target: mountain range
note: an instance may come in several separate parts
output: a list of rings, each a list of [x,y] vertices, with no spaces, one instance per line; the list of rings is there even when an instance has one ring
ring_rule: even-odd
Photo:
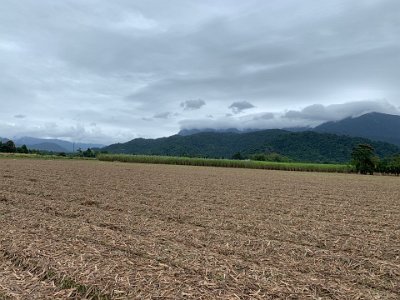
[[[388,142],[400,146],[400,115],[393,115],[373,112],[375,113],[370,113],[354,118],[347,118],[339,121],[323,123],[311,130],[322,133],[331,133],[350,136],[363,137],[373,140]]]
[[[101,148],[105,146],[101,144],[81,143],[73,143],[68,141],[57,139],[45,139],[30,137],[23,137],[19,138],[11,139],[14,141],[15,145],[19,147],[25,144],[29,149],[45,151],[54,152],[59,152],[57,153],[64,152],[69,153],[75,151],[80,148],[83,151],[89,148]],[[1,138],[2,142],[5,142],[10,139],[5,138]]]
[[[43,139],[28,137],[14,139],[15,145],[20,146],[25,144],[28,148],[56,152],[71,152],[78,149],[97,148],[113,153],[166,155],[214,157],[218,158],[222,157],[229,158],[238,152],[246,156],[257,153],[275,152],[298,161],[323,162],[345,162],[349,160],[352,148],[359,143],[368,143],[374,146],[379,156],[384,157],[400,152],[400,116],[373,112],[357,117],[347,118],[339,121],[327,122],[313,128],[305,127],[267,130],[253,129],[240,130],[236,128],[222,129],[207,128],[203,129],[183,129],[176,135],[155,139],[146,139],[140,138],[124,143],[119,143],[104,147],[100,144],[74,143],[57,139]],[[2,138],[3,142],[9,140]]]
[[[215,129],[198,129],[184,130],[173,136],[155,139],[135,139],[126,143],[120,143],[107,146],[103,150],[114,153],[161,155],[188,156],[196,156],[220,158],[229,158],[239,151],[242,155],[247,156],[258,153],[270,153],[275,152],[297,161],[312,162],[348,162],[351,158],[351,152],[354,146],[363,143],[371,144],[375,149],[378,156],[385,157],[400,153],[400,116],[377,113],[370,113],[356,118],[349,118],[335,122],[328,122],[314,128],[294,128],[286,130],[279,129],[267,130],[251,130],[241,131],[235,128],[221,130]]]
[[[164,138],[154,139],[135,139],[126,143],[118,144],[113,144],[102,149],[112,153],[159,155],[184,156],[195,156],[217,158],[230,158],[235,154],[239,152],[245,157],[257,153],[278,153],[295,161],[310,162],[321,162],[342,163],[350,161],[352,149],[359,144],[370,144],[375,148],[376,152],[379,157],[386,157],[391,156],[400,152],[400,148],[392,144],[383,142],[373,141],[363,138],[351,137],[325,133],[309,132],[293,132],[274,129],[276,130],[267,130],[244,133],[230,133],[206,132],[185,136],[176,135]]]
[[[313,128],[311,127],[305,127],[283,128],[285,130],[295,132],[312,131],[322,133],[331,133],[340,135],[344,135],[352,137],[362,137],[377,141],[382,141],[394,144],[400,146],[400,116],[374,112],[355,117],[351,117],[336,121],[327,122]],[[262,129],[247,129],[243,131],[236,128],[222,129],[215,129],[206,128],[202,129],[183,129],[177,134],[184,136],[190,135],[202,132],[227,132],[242,133],[254,131],[259,131]]]

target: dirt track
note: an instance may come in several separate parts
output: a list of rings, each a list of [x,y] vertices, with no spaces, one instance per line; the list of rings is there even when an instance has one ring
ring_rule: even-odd
[[[111,163],[92,161],[53,161],[0,159],[0,298],[37,299],[95,298],[100,299],[317,299],[400,299],[400,177],[386,177],[256,170]]]

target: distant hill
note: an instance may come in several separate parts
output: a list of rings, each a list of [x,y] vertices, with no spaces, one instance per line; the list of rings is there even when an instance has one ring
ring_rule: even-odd
[[[135,139],[129,142],[111,145],[102,149],[114,153],[138,154],[159,155],[184,156],[196,156],[220,158],[229,158],[238,152],[245,156],[257,153],[270,153],[275,152],[288,157],[296,161],[311,162],[349,162],[353,147],[361,143],[370,143],[376,150],[377,154],[381,157],[390,156],[400,152],[400,148],[394,145],[388,143],[372,141],[364,138],[357,138],[332,134],[312,132],[293,132],[282,130],[264,130],[255,132],[243,133],[221,133],[209,132],[199,133],[187,136],[174,135],[169,137],[156,139]]]
[[[154,139],[147,139],[139,138],[123,144],[114,144],[102,149],[114,153],[128,153],[143,154],[166,155],[186,155],[195,156],[218,157],[229,157],[238,151],[242,151],[244,145],[249,148],[256,148],[260,146],[259,137],[254,133],[249,133],[241,134],[228,132],[228,133],[204,132],[187,136],[174,135],[169,137]],[[269,130],[268,134],[263,137],[268,140],[285,132],[280,130]]]
[[[90,148],[101,148],[105,146],[101,144],[79,143],[74,143],[67,141],[56,139],[44,139],[29,137],[21,137],[23,138],[18,138],[14,140],[14,141],[17,146],[21,146],[24,144],[30,149],[43,150],[57,152],[71,152],[75,151],[79,148],[84,151]]]
[[[373,112],[371,113],[365,114],[359,117],[349,118],[339,121],[325,123],[318,126],[313,129],[314,131],[322,133],[333,133],[343,135],[365,137],[373,140],[382,141],[395,144],[400,146],[400,116]]]
[[[49,143],[43,142],[45,143],[42,143],[26,146],[30,149],[45,151],[61,153],[62,152],[68,152],[67,150],[54,143]]]

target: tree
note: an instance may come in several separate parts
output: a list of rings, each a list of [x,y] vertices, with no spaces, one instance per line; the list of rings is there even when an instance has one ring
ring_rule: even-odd
[[[393,174],[399,176],[400,174],[400,154],[397,154],[397,155],[383,159],[384,160],[381,160],[378,166],[378,171],[384,174]]]
[[[372,175],[378,162],[378,158],[375,156],[374,149],[371,145],[365,144],[360,144],[354,148],[351,154],[352,159],[352,163],[356,168],[357,172],[361,173],[362,174],[368,174],[368,173]]]
[[[77,156],[83,156],[83,152],[81,148],[80,147],[76,150]]]
[[[23,145],[22,146],[17,148],[17,152],[19,153],[23,153],[25,154],[29,153],[29,151],[26,145],[25,144]]]
[[[96,154],[92,149],[88,148],[87,150],[82,152],[84,158],[85,157],[96,157]]]
[[[17,150],[15,145],[13,141],[10,140],[8,141],[7,142],[0,145],[0,152],[13,153],[17,152],[15,151]]]
[[[237,160],[243,160],[244,159],[240,152],[235,153],[232,157],[232,159]]]
[[[394,174],[398,176],[400,175],[400,154],[391,158],[390,161],[389,167],[390,173]]]

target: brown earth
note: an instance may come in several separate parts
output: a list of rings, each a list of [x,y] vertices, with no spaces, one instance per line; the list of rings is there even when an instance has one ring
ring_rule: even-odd
[[[400,299],[400,177],[371,176],[178,166],[112,163],[92,161],[30,160],[0,159],[0,299]]]

